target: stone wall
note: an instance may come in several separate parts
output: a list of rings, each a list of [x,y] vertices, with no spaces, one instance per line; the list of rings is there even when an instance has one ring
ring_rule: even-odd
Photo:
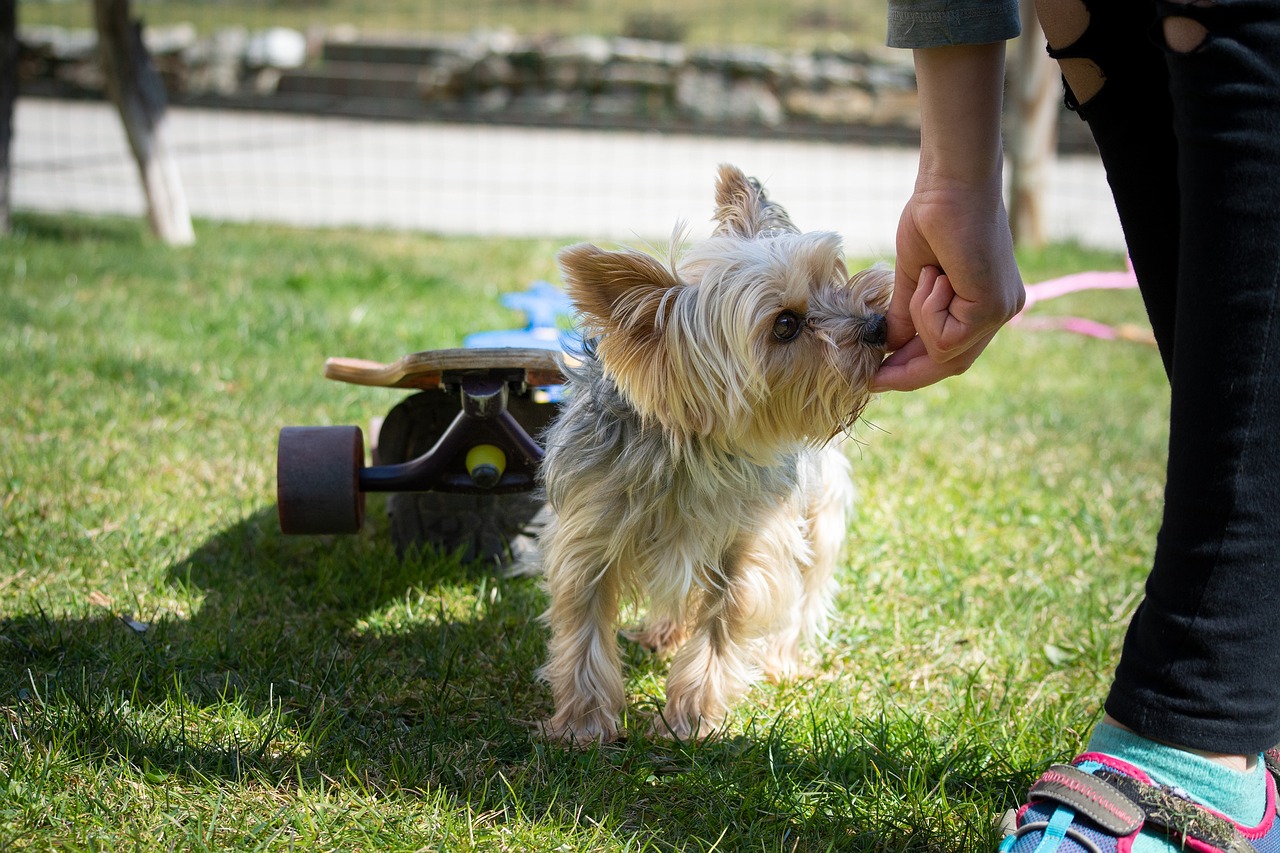
[[[480,32],[462,36],[363,37],[350,30],[313,31],[224,29],[201,37],[190,24],[146,29],[145,39],[174,103],[219,104],[401,118],[432,118],[807,135],[913,140],[917,129],[914,77],[909,64],[891,64],[854,52],[790,53],[754,46],[699,47],[654,40],[596,37],[526,38],[507,32]],[[21,83],[23,92],[69,96],[100,96],[103,84],[96,60],[96,39],[91,31],[41,27],[22,29]]]

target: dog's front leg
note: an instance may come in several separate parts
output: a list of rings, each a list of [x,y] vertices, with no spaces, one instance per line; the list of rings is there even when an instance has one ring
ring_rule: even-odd
[[[653,733],[658,736],[671,736],[683,741],[705,737],[716,731],[734,700],[759,676],[750,650],[736,633],[733,621],[718,613],[699,620],[690,638],[675,656],[667,681],[667,701],[659,719],[654,721]]]
[[[835,447],[830,447],[808,459],[805,517],[804,529],[809,549],[799,559],[803,577],[803,592],[791,617],[782,621],[770,639],[763,660],[765,676],[775,682],[786,681],[807,671],[801,661],[801,645],[824,638],[836,590],[835,577],[836,569],[848,530],[848,514],[853,502],[853,489],[848,470],[848,462],[842,451]]]
[[[546,578],[551,604],[546,616],[551,632],[548,661],[540,673],[551,687],[556,713],[546,725],[546,733],[552,738],[581,744],[610,741],[617,737],[617,728],[625,697],[616,633],[619,592],[618,570],[615,566],[601,564],[601,559],[588,554],[565,554],[553,547],[548,555]]]
[[[667,682],[667,702],[655,733],[669,733],[682,740],[708,735],[718,727],[734,701],[760,676],[761,640],[794,613],[803,588],[797,558],[806,548],[794,519],[781,513],[764,521],[754,532],[741,534],[718,568],[710,571],[694,615],[694,623],[690,638],[675,656]]]

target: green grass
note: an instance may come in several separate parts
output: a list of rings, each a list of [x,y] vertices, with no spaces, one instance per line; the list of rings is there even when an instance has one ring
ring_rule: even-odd
[[[516,325],[496,296],[555,275],[553,241],[443,239],[386,232],[318,231],[198,223],[199,244],[179,251],[158,246],[135,221],[23,215],[0,249],[0,737],[0,849],[755,851],[979,851],[995,844],[992,823],[1048,762],[1074,753],[1097,715],[1128,615],[1136,603],[1158,520],[1167,399],[1159,360],[1149,347],[1010,327],[968,374],[921,392],[876,400],[852,450],[860,496],[833,634],[809,680],[751,691],[721,738],[688,747],[634,737],[624,744],[574,753],[540,742],[531,726],[549,713],[549,694],[532,676],[544,653],[543,595],[533,579],[499,579],[434,553],[397,561],[376,501],[372,529],[350,538],[283,538],[274,521],[274,440],[281,424],[363,423],[390,408],[399,393],[325,383],[318,367],[331,353],[386,359],[408,351],[456,345],[467,331]],[[1036,310],[1143,323],[1134,292],[1079,294]],[[1058,247],[1022,261],[1028,282],[1080,269],[1120,267],[1120,257]],[[628,649],[632,715],[661,703],[663,665]]]
[[[279,0],[272,2],[238,0],[133,0],[131,10],[149,24],[193,23],[204,34],[228,25],[257,29],[280,25],[305,30],[319,26],[354,25],[365,33],[467,33],[480,29],[505,29],[529,36],[624,35],[673,39],[696,45],[753,44],[802,49],[881,48],[885,37],[885,11],[882,3],[805,0],[799,3],[780,3],[761,0],[688,3],[683,0],[535,0],[519,3],[508,0]],[[91,4],[22,0],[18,13],[20,23],[92,27]]]

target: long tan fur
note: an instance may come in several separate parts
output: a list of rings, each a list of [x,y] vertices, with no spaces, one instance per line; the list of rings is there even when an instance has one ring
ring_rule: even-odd
[[[853,489],[839,439],[864,410],[871,378],[884,355],[884,317],[892,274],[876,269],[848,276],[836,234],[800,233],[757,183],[732,166],[723,166],[717,186],[716,234],[669,263],[630,250],[612,251],[585,244],[565,249],[560,257],[565,283],[593,343],[571,378],[569,401],[547,434],[543,481],[554,516],[540,538],[551,634],[548,661],[540,672],[550,686],[556,711],[545,727],[552,737],[582,743],[616,738],[626,698],[616,635],[623,601],[647,603],[648,624],[631,635],[660,652],[673,652],[664,706],[653,729],[682,738],[706,735],[720,725],[735,701],[761,674],[781,679],[797,673],[801,647],[825,629]]]

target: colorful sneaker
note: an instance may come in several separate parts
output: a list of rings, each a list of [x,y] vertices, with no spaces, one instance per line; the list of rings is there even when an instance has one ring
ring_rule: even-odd
[[[1128,763],[1101,753],[1085,753],[1069,765],[1054,765],[1031,787],[1026,805],[1005,815],[1005,837],[1000,846],[999,853],[1129,853],[1142,829],[1164,833],[1176,847],[1197,853],[1280,853],[1280,822],[1277,818],[1277,780],[1280,776],[1280,747],[1266,752],[1267,807],[1265,817],[1257,826],[1247,827],[1189,799],[1180,789],[1156,784],[1144,771]]]

